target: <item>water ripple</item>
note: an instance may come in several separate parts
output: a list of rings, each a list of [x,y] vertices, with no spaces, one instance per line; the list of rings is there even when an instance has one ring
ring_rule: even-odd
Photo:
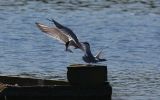
[[[81,58],[83,54],[80,50],[75,50],[73,54],[71,53],[64,52],[64,46],[57,41],[46,36],[36,27],[35,22],[41,22],[51,26],[54,25],[45,18],[54,18],[61,23],[67,26],[73,30],[81,41],[89,41],[94,55],[102,48],[105,48],[102,55],[109,61],[102,63],[108,66],[108,76],[112,86],[113,86],[113,100],[134,100],[159,100],[160,96],[160,90],[159,86],[160,80],[160,61],[159,63],[160,55],[160,34],[159,30],[160,24],[160,17],[159,13],[160,7],[160,2],[155,0],[106,0],[64,0],[8,0],[4,1],[0,0],[0,20],[1,24],[0,31],[0,75],[5,75],[49,79],[66,80],[66,68],[69,64],[76,63],[84,63]]]

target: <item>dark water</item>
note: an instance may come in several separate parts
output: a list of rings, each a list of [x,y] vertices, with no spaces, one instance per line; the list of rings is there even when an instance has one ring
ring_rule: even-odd
[[[69,64],[76,63],[84,63],[80,57],[84,54],[79,50],[75,50],[73,54],[71,53],[64,52],[64,46],[58,42],[46,36],[39,31],[35,25],[35,22],[41,22],[51,26],[53,24],[45,19],[47,18],[54,18],[61,23],[71,28],[77,35],[80,40],[90,42],[92,50],[94,54],[100,49],[104,47],[103,57],[108,58],[107,62],[102,63],[108,65],[108,74],[109,80],[113,88],[113,100],[159,100],[160,96],[160,0],[87,0],[55,0],[51,1],[47,0],[1,0],[0,5],[0,75],[6,75],[28,77],[32,77],[48,79],[66,80],[66,68]]]

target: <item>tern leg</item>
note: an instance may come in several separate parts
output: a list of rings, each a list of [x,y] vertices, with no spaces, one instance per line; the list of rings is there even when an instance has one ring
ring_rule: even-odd
[[[72,51],[68,48],[69,46],[70,41],[68,41],[67,43],[66,41],[65,48],[66,46],[65,51],[72,52],[74,51]]]

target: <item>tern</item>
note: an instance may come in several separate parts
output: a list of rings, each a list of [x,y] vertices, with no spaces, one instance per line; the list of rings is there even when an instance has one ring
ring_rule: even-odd
[[[72,30],[67,27],[64,26],[59,23],[53,19],[50,20],[49,18],[50,21],[54,22],[54,23],[56,27],[50,27],[41,23],[36,22],[37,27],[43,32],[47,34],[49,36],[50,36],[55,39],[60,41],[61,42],[65,44],[65,50],[71,52],[73,51],[68,48],[69,46],[73,46],[73,47],[81,49],[83,51],[84,51],[82,46],[77,37],[73,32]]]
[[[101,55],[102,51],[103,50],[99,51],[94,57],[90,49],[90,44],[87,42],[81,42],[82,46],[83,44],[84,52],[84,56],[81,58],[87,63],[96,63],[104,61],[108,61],[105,59],[101,59],[100,57],[100,53]]]
[[[87,42],[79,42],[78,38],[77,37],[71,29],[65,26],[64,26],[53,19],[47,19],[50,21],[54,23],[55,25],[55,27],[50,27],[41,23],[37,22],[36,23],[37,27],[43,32],[47,35],[57,40],[58,40],[64,44],[65,44],[65,50],[71,52],[73,51],[69,49],[69,46],[72,46],[76,48],[80,49],[84,52],[84,56],[82,56],[82,59],[87,63],[96,63],[104,61],[108,61],[105,59],[101,59],[100,56],[102,52],[102,50],[100,51],[94,56],[93,55],[90,48],[90,44]]]

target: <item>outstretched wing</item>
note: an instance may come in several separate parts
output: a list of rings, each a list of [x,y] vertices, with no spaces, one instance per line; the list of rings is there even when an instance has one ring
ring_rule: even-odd
[[[96,59],[100,59],[100,55],[102,54],[103,49],[101,49],[95,56]]]
[[[36,23],[37,27],[43,32],[55,39],[60,41],[61,42],[65,44],[65,43],[69,41],[69,39],[67,35],[62,32],[62,31],[55,27],[56,28],[52,27],[52,28],[40,23]]]
[[[61,29],[60,30],[64,32],[64,34],[65,34],[71,39],[69,40],[73,40],[76,44],[77,43],[78,46],[79,41],[77,37],[70,28],[64,26],[59,23],[53,19],[48,19],[48,20],[53,22],[57,28]]]

